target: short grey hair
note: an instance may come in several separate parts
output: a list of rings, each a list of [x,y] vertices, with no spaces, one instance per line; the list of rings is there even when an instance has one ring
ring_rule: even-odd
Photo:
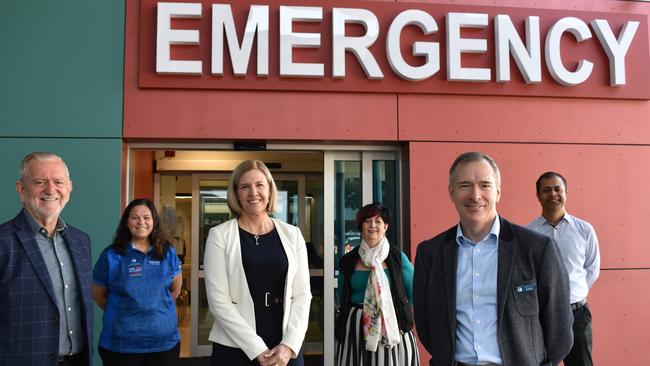
[[[449,172],[449,185],[452,186],[455,180],[455,174],[458,166],[464,164],[471,162],[483,160],[487,162],[491,167],[493,171],[494,176],[496,184],[500,184],[501,180],[500,171],[494,159],[488,155],[482,152],[474,151],[472,152],[466,152],[459,155],[455,160],[451,166]]]
[[[30,164],[34,161],[44,161],[57,160],[61,161],[65,169],[67,179],[70,180],[70,176],[69,171],[65,162],[61,157],[53,153],[49,152],[33,152],[26,155],[22,160],[20,164],[20,182],[26,183],[25,182],[28,176],[28,169]]]

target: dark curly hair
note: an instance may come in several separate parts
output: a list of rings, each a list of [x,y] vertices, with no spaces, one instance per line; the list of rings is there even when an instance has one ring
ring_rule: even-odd
[[[362,225],[366,219],[371,218],[377,216],[381,217],[384,223],[388,225],[390,224],[390,212],[388,208],[379,203],[372,203],[363,207],[357,212],[356,217],[356,222],[357,228],[361,233],[362,229]]]
[[[160,260],[163,259],[170,245],[169,241],[165,239],[163,232],[160,226],[160,219],[156,209],[152,201],[145,198],[138,198],[130,202],[124,210],[114,236],[111,246],[119,255],[126,255],[127,251],[132,239],[131,233],[128,227],[128,220],[131,210],[137,206],[145,206],[149,208],[152,215],[153,225],[153,229],[148,238],[149,242],[153,249],[153,257]]]

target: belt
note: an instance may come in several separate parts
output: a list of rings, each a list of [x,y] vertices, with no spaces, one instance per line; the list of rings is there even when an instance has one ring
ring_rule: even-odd
[[[575,311],[581,308],[585,305],[586,305],[586,299],[583,299],[579,301],[571,304],[571,310],[574,311]]]
[[[282,298],[272,296],[271,292],[266,291],[264,297],[264,305],[265,307],[269,307],[274,304],[282,304]]]

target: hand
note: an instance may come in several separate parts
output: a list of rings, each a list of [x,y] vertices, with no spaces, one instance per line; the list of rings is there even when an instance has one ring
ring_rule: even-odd
[[[256,357],[256,359],[260,365],[265,365],[266,360],[270,351],[271,350],[267,349]]]
[[[257,359],[261,366],[286,366],[290,360],[295,354],[289,347],[283,344],[279,344],[269,351],[263,353],[257,357]]]

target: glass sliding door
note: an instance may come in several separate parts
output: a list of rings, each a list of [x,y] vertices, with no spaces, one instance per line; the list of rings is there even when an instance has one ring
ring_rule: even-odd
[[[192,273],[192,293],[191,300],[192,320],[191,335],[193,356],[210,356],[212,346],[208,338],[213,322],[213,317],[209,310],[205,288],[204,269],[204,255],[206,239],[211,228],[224,222],[231,218],[230,212],[227,205],[227,191],[229,174],[193,174],[193,204],[195,214],[192,221],[193,232],[198,233],[196,242],[192,243],[194,250]]]
[[[324,292],[325,321],[324,338],[325,342],[324,365],[334,364],[334,323],[337,304],[336,292],[339,258],[360,244],[361,238],[355,222],[356,212],[365,205],[374,202],[382,203],[390,209],[394,219],[388,234],[388,239],[400,246],[401,238],[400,222],[401,210],[399,202],[399,178],[397,161],[397,152],[326,152],[324,163],[324,200],[328,203],[325,207],[324,227],[325,231]]]
[[[322,294],[323,284],[322,274],[323,262],[323,231],[320,225],[323,217],[323,177],[318,174],[293,174],[273,173],[278,190],[278,204],[272,216],[278,219],[300,228],[307,246],[313,296],[307,333],[303,352],[307,355],[323,355],[323,298]],[[197,232],[196,241],[191,244],[198,249],[193,252],[196,259],[191,263],[197,263],[192,269],[192,346],[192,356],[207,356],[211,354],[211,344],[208,339],[213,319],[208,306],[205,288],[203,261],[205,244],[210,228],[229,220],[231,216],[227,204],[227,188],[230,175],[224,172],[223,174],[193,174],[194,188],[193,201],[196,220],[193,220],[193,232]]]
[[[312,301],[303,350],[310,361],[332,366],[334,359],[334,320],[337,301],[335,295],[339,257],[360,244],[361,236],[356,227],[355,216],[358,209],[371,202],[379,202],[390,208],[393,219],[388,234],[389,241],[402,245],[399,151],[376,150],[369,151],[341,151],[319,150],[321,154],[296,169],[291,156],[283,156],[285,160],[278,159],[283,171],[272,171],[278,188],[278,207],[274,217],[300,228],[306,242],[312,291]],[[204,256],[205,244],[210,228],[231,219],[226,197],[230,172],[226,170],[219,172],[159,172],[155,174],[154,197],[177,251],[182,259],[184,276],[182,299],[177,303],[182,337],[182,357],[210,356],[212,347],[208,337],[214,320],[208,307],[204,276]]]

